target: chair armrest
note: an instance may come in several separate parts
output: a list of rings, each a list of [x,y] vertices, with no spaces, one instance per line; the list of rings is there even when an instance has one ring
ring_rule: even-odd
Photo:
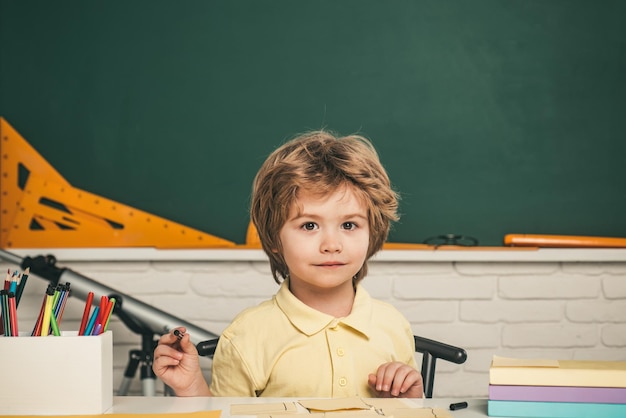
[[[428,353],[434,357],[458,364],[461,364],[465,362],[467,358],[467,354],[464,349],[426,338],[414,336],[415,344],[415,352]]]
[[[421,369],[425,398],[432,398],[433,392],[436,363],[438,358],[457,364],[461,364],[465,362],[467,358],[467,354],[464,349],[426,338],[414,336],[415,344],[415,351],[423,354]]]

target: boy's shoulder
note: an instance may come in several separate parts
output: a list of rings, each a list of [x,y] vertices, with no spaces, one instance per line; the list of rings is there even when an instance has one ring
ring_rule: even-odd
[[[355,309],[358,305],[367,312],[371,312],[371,321],[378,326],[384,326],[384,324],[397,324],[407,328],[409,322],[396,306],[389,302],[372,297],[360,284],[357,291],[357,300],[355,300]]]
[[[236,315],[227,328],[225,332],[229,330],[235,332],[242,328],[246,329],[257,326],[265,327],[274,319],[276,319],[281,316],[281,312],[275,302],[274,297],[273,297],[254,306],[246,308]]]

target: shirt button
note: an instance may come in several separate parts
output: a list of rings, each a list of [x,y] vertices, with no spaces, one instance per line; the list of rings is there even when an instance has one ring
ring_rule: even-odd
[[[347,379],[343,377],[339,379],[339,385],[343,387],[347,385]]]
[[[344,354],[344,349],[342,348],[338,348],[337,351],[337,355],[340,356],[344,356],[345,352]]]

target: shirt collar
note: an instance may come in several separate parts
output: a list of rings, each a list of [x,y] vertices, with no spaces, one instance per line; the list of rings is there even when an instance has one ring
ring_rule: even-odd
[[[370,335],[372,309],[371,298],[366,290],[357,284],[355,297],[351,313],[347,317],[341,318],[335,318],[332,316],[316,310],[308,306],[295,297],[289,290],[288,280],[284,280],[274,298],[278,306],[283,312],[292,324],[301,332],[309,336],[317,333],[334,323],[342,323],[352,328],[366,337]]]

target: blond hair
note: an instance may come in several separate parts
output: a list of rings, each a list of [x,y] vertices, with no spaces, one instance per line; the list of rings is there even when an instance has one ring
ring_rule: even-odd
[[[391,221],[397,221],[398,196],[391,186],[389,178],[371,142],[361,135],[338,136],[326,131],[314,131],[300,135],[285,143],[270,154],[261,167],[254,179],[251,203],[251,219],[257,230],[263,248],[270,260],[272,274],[277,284],[288,277],[288,268],[282,255],[282,247],[279,236],[281,230],[288,218],[290,210],[297,199],[300,190],[323,196],[345,186],[352,187],[367,209],[370,234],[369,246],[365,263],[354,278],[355,284],[367,275],[367,260],[381,249],[389,233]]]

